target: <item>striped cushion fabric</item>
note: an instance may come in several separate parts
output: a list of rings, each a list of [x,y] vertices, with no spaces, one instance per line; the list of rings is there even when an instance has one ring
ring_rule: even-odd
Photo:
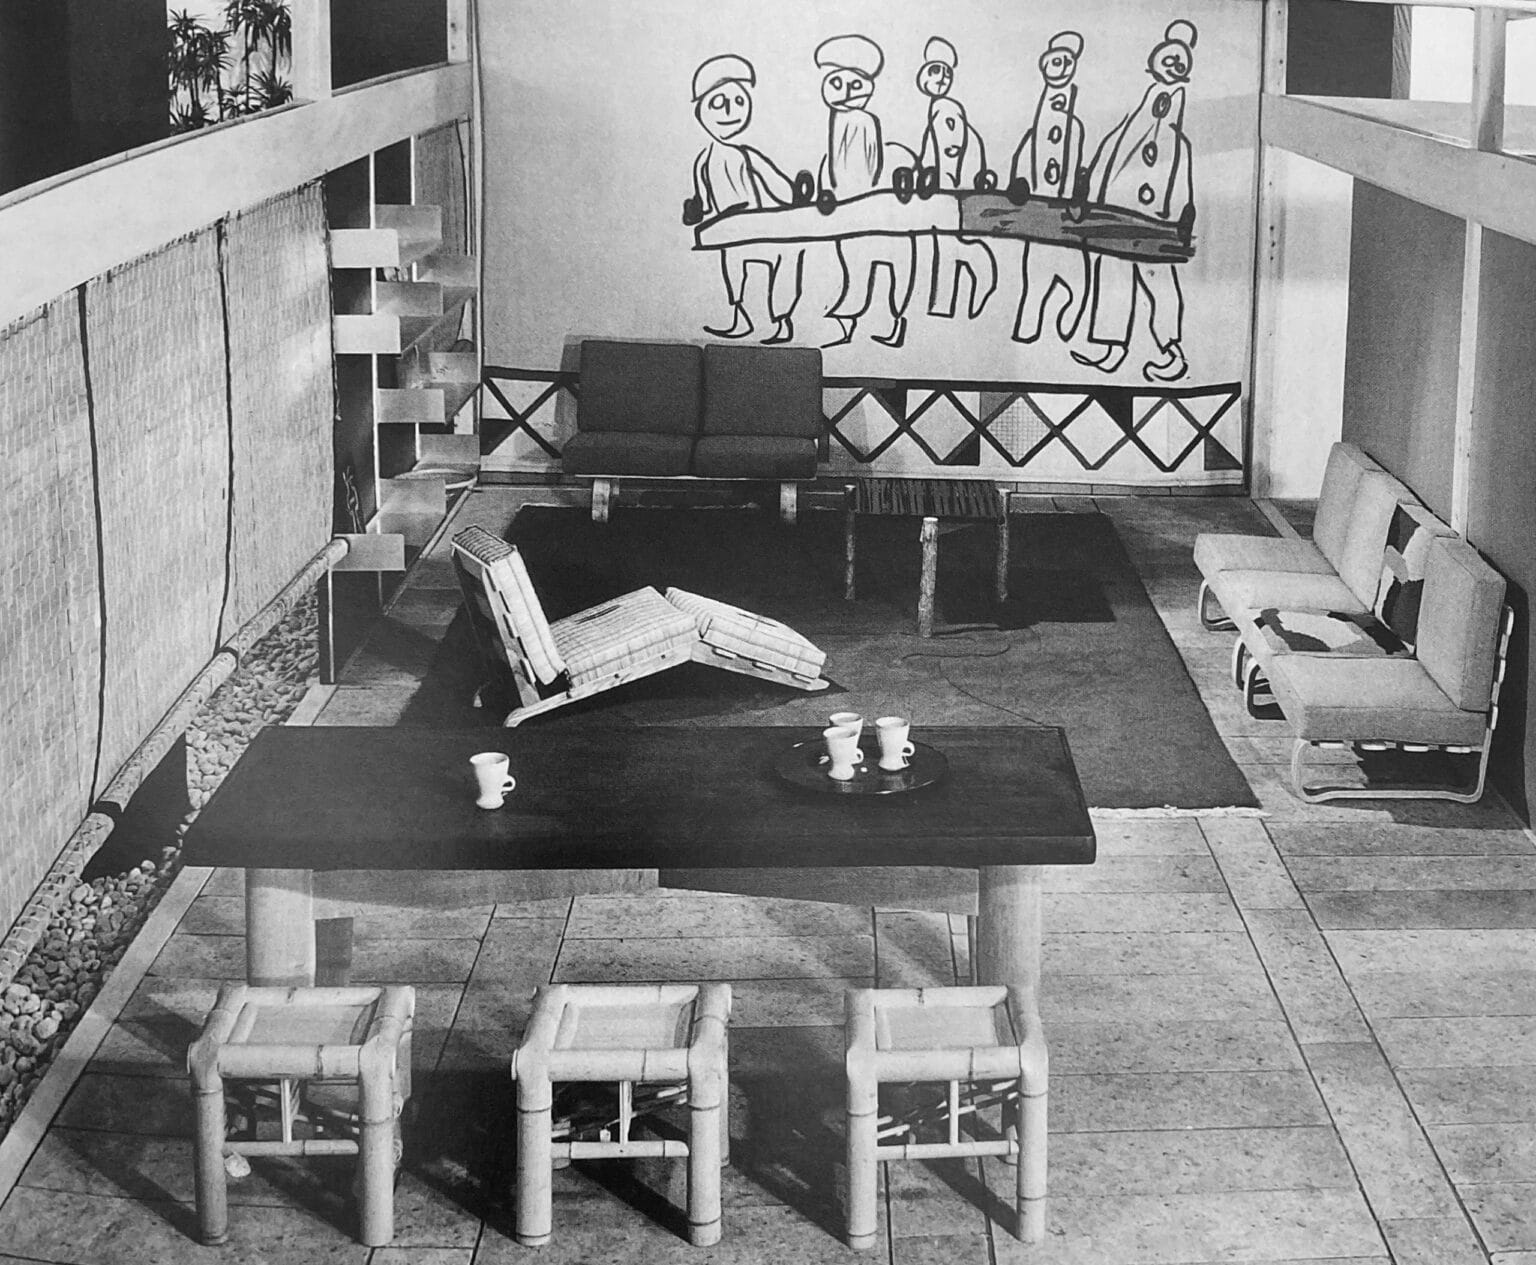
[[[696,620],[700,637],[706,644],[750,660],[770,665],[792,673],[812,677],[818,676],[825,661],[825,653],[794,630],[779,622],[734,606],[675,588],[666,590],[666,600]]]
[[[504,606],[522,657],[540,683],[549,685],[566,669],[520,555],[515,547],[481,527],[471,526],[455,534],[454,546],[480,563]]]
[[[648,660],[676,645],[685,651],[698,637],[694,619],[670,604],[656,589],[648,586],[556,622],[549,627],[555,645],[571,675],[573,685],[580,685],[594,677],[613,674],[644,660]]]
[[[1281,610],[1271,608],[1260,611],[1253,620],[1270,650],[1278,654],[1299,653],[1324,653],[1356,658],[1403,657],[1410,654],[1392,630],[1369,613],[1326,610]]]
[[[1410,653],[1415,648],[1429,542],[1435,537],[1453,535],[1452,530],[1422,506],[1399,503],[1393,514],[1382,559],[1380,578],[1373,606],[1376,617],[1394,632]]]

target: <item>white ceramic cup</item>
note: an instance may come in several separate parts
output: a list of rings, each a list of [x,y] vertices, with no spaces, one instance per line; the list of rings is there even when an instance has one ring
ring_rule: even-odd
[[[509,772],[509,755],[498,752],[482,752],[471,757],[470,761],[476,776],[479,793],[476,803],[481,809],[495,809],[503,806],[505,794],[514,789],[516,784],[515,778]]]
[[[886,772],[895,772],[906,768],[915,750],[914,744],[908,740],[911,725],[907,718],[896,716],[879,717],[875,722],[880,751],[879,767]]]
[[[835,780],[844,781],[851,780],[855,774],[855,766],[863,762],[863,753],[858,747],[860,730],[851,726],[831,726],[823,731],[829,762],[827,776]]]
[[[846,728],[851,728],[855,730],[856,736],[861,736],[864,723],[864,719],[861,714],[849,711],[844,711],[831,714],[828,722],[831,727]]]

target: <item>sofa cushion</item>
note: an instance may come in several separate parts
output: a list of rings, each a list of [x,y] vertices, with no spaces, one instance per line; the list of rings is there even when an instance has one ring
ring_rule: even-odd
[[[1333,566],[1313,542],[1293,538],[1209,532],[1197,535],[1194,548],[1194,560],[1197,567],[1207,578],[1222,570],[1261,570],[1324,574],[1333,574]]]
[[[696,442],[693,457],[693,472],[700,477],[725,478],[751,478],[769,480],[811,479],[816,475],[816,441],[806,437],[729,435],[705,435]]]
[[[1439,687],[1460,707],[1480,711],[1488,708],[1506,587],[1504,579],[1467,542],[1458,537],[1435,537],[1429,543],[1423,591],[1419,614],[1417,656]]]
[[[1485,733],[1485,714],[1456,707],[1415,658],[1343,659],[1325,655],[1289,655],[1276,657],[1268,673],[1269,684],[1279,706],[1298,737],[1315,741],[1363,741],[1378,740],[1446,745],[1480,745]]]
[[[1411,652],[1415,645],[1428,547],[1434,537],[1452,535],[1451,529],[1422,506],[1399,503],[1394,512],[1382,558],[1379,584],[1373,608],[1376,617],[1392,631]]]
[[[613,432],[581,432],[568,439],[562,453],[563,470],[569,474],[592,475],[671,476],[690,474],[694,440],[691,436],[668,434],[648,434],[617,431]]]
[[[1370,609],[1336,575],[1262,570],[1226,570],[1209,577],[1210,588],[1225,612],[1235,620],[1267,608],[1292,610],[1315,609],[1360,612]]]
[[[700,348],[692,345],[600,340],[587,340],[582,343],[577,421],[578,431],[625,432],[694,436],[698,431],[702,404],[703,357]]]
[[[1331,562],[1336,571],[1343,552],[1353,503],[1361,477],[1365,472],[1382,470],[1380,465],[1352,443],[1337,442],[1330,451],[1313,523],[1312,538],[1325,558]]]
[[[1255,625],[1264,638],[1272,654],[1301,653],[1324,653],[1347,657],[1407,656],[1410,652],[1390,628],[1370,613],[1317,610],[1279,610],[1271,608],[1260,611],[1254,618]]]
[[[1379,583],[1382,558],[1394,513],[1399,503],[1418,504],[1417,498],[1397,479],[1385,471],[1369,471],[1361,475],[1353,502],[1341,552],[1335,563],[1339,575],[1361,602],[1369,607],[1374,601]]]
[[[818,349],[709,344],[703,351],[704,370],[702,435],[767,436],[794,436],[817,440],[826,427],[822,407],[822,357]]]

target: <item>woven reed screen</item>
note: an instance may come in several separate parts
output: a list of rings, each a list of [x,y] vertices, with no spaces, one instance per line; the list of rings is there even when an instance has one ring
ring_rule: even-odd
[[[230,637],[309,561],[330,537],[332,484],[331,419],[334,408],[330,329],[330,293],[324,210],[319,184],[308,185],[228,220],[225,263],[228,303],[233,463],[229,596],[220,635]]]
[[[211,229],[96,279],[86,285],[87,351],[95,410],[106,616],[101,761],[102,781],[113,775],[216,650],[224,591],[230,459],[223,317],[216,233]]]
[[[467,197],[465,153],[468,142],[467,130],[454,123],[423,134],[417,138],[415,148],[415,197],[418,202],[441,207],[444,247],[461,253],[467,251]]]
[[[78,307],[72,294],[0,333],[0,589],[5,601],[3,648],[0,652],[0,748],[6,793],[0,800],[0,930],[11,925],[89,805],[95,758],[99,673],[96,619],[98,604],[96,535],[91,476],[91,434],[80,351]]]

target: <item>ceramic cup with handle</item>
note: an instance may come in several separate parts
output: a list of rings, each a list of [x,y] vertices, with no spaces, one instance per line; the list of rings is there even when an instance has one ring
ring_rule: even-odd
[[[861,714],[850,711],[841,711],[830,715],[828,723],[831,727],[850,728],[855,730],[857,736],[861,736],[864,723],[864,719]]]
[[[876,719],[875,724],[880,748],[879,767],[885,772],[896,772],[905,769],[915,751],[915,746],[908,738],[910,730],[910,722],[907,718],[896,716],[887,716]]]
[[[823,731],[829,762],[826,776],[839,781],[849,781],[855,776],[855,766],[863,762],[863,754],[858,746],[860,730],[852,726],[830,726]]]
[[[483,752],[472,756],[470,761],[476,776],[479,794],[476,803],[481,809],[496,809],[503,805],[505,795],[516,787],[516,780],[509,772],[509,755],[499,752]]]

